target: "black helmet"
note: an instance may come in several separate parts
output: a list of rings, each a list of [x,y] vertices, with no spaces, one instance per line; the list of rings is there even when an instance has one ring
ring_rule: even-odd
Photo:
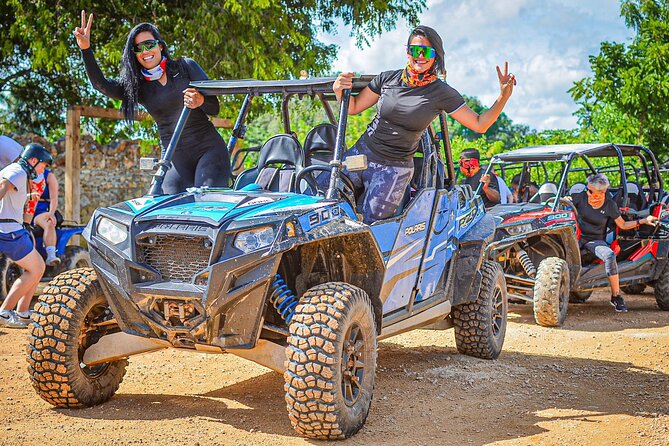
[[[49,165],[53,164],[53,158],[49,151],[45,147],[40,144],[36,143],[31,143],[26,145],[19,157],[27,161],[32,158],[37,158],[38,162],[43,162]]]

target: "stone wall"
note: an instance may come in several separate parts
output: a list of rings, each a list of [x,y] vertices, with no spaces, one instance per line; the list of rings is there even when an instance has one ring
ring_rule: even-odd
[[[107,206],[132,198],[142,196],[148,191],[151,179],[150,172],[140,171],[139,166],[140,153],[138,141],[117,141],[107,145],[100,145],[89,135],[82,135],[80,140],[81,162],[80,184],[81,188],[81,223],[87,223],[96,207]],[[58,180],[60,188],[59,208],[64,214],[65,142],[64,138],[52,143],[37,135],[8,135],[23,145],[33,142],[38,142],[51,151],[55,161],[53,170]],[[156,146],[153,156],[159,156],[159,150]]]

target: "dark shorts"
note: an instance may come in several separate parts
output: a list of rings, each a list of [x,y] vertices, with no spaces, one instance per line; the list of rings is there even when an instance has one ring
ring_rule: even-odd
[[[25,257],[34,249],[33,240],[28,231],[24,229],[21,229],[10,233],[0,233],[0,251],[12,260],[15,261],[19,261]]]

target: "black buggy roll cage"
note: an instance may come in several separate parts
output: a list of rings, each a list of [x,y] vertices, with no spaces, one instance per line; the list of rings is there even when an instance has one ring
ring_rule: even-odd
[[[239,140],[244,138],[246,130],[245,124],[253,97],[269,94],[282,94],[281,110],[285,133],[291,133],[290,120],[288,110],[288,101],[295,95],[307,95],[318,97],[323,105],[329,120],[338,127],[333,159],[329,164],[331,172],[326,198],[331,199],[338,198],[340,175],[341,170],[350,96],[359,94],[375,76],[365,75],[353,79],[352,89],[343,91],[339,119],[337,123],[329,102],[334,101],[333,84],[337,78],[331,77],[290,80],[208,80],[191,82],[189,86],[206,96],[235,95],[245,95],[244,99],[233,128],[227,147],[231,155]],[[171,139],[162,157],[157,163],[157,169],[154,174],[148,195],[153,196],[163,195],[162,186],[166,172],[171,168],[171,161],[174,151],[190,113],[190,109],[184,105]],[[446,120],[442,113],[439,117],[441,135],[431,135],[441,140],[446,156],[449,181],[453,183],[455,178]],[[446,184],[447,188],[454,184]]]
[[[624,156],[638,156],[642,161],[644,169],[650,184],[651,189],[657,185],[657,192],[660,200],[664,192],[662,179],[659,173],[658,163],[652,151],[644,146],[623,144],[607,143],[603,144],[573,144],[532,146],[494,155],[484,173],[489,174],[496,163],[563,162],[564,166],[556,196],[561,197],[566,188],[567,182],[567,175],[571,170],[572,162],[579,157],[584,160],[588,167],[595,174],[598,170],[588,158],[609,157],[616,157],[618,161],[618,166],[623,195],[622,207],[628,207],[629,201],[627,183],[627,173],[624,163]],[[557,210],[559,200],[556,199],[552,206],[553,211]],[[521,186],[524,179],[525,167],[521,173]],[[478,195],[481,191],[482,185],[478,185],[476,191]],[[649,171],[648,160],[652,166]]]
[[[329,119],[334,123],[334,115],[328,101],[334,96],[332,87],[336,77],[304,79],[294,80],[277,80],[263,81],[250,79],[229,81],[223,80],[208,80],[191,82],[189,86],[196,89],[205,96],[236,95],[243,94],[245,97],[233,128],[232,135],[228,142],[228,152],[231,153],[239,139],[243,139],[245,132],[245,122],[248,115],[253,97],[268,94],[282,94],[282,116],[286,133],[290,132],[290,124],[287,103],[294,94],[305,94],[319,97],[324,106]],[[339,176],[343,151],[344,138],[347,122],[349,99],[351,94],[357,94],[364,89],[374,76],[362,76],[353,80],[353,88],[344,92],[337,131],[337,135],[334,160],[330,163],[332,168],[330,182],[327,194],[327,198],[333,198],[337,195]],[[165,175],[171,166],[171,161],[174,151],[190,113],[190,109],[184,105],[171,139],[162,157],[157,164],[157,170],[154,175],[148,195],[154,196],[163,195],[162,185]]]

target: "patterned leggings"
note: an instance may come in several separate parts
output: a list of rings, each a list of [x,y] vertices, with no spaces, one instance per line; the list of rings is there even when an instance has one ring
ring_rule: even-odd
[[[344,171],[352,181],[357,190],[364,190],[361,205],[361,210],[364,222],[370,224],[375,221],[392,217],[396,214],[412,178],[414,169],[413,160],[404,161],[394,161],[393,165],[381,164],[373,161],[369,161],[367,170],[352,172]],[[344,159],[349,156],[363,154],[367,155],[368,160],[374,156],[363,140],[359,140],[356,144],[344,154]]]
[[[618,275],[618,268],[615,253],[604,240],[596,240],[594,241],[590,241],[584,244],[583,247],[600,259],[604,261],[605,268],[607,276],[611,276]]]

